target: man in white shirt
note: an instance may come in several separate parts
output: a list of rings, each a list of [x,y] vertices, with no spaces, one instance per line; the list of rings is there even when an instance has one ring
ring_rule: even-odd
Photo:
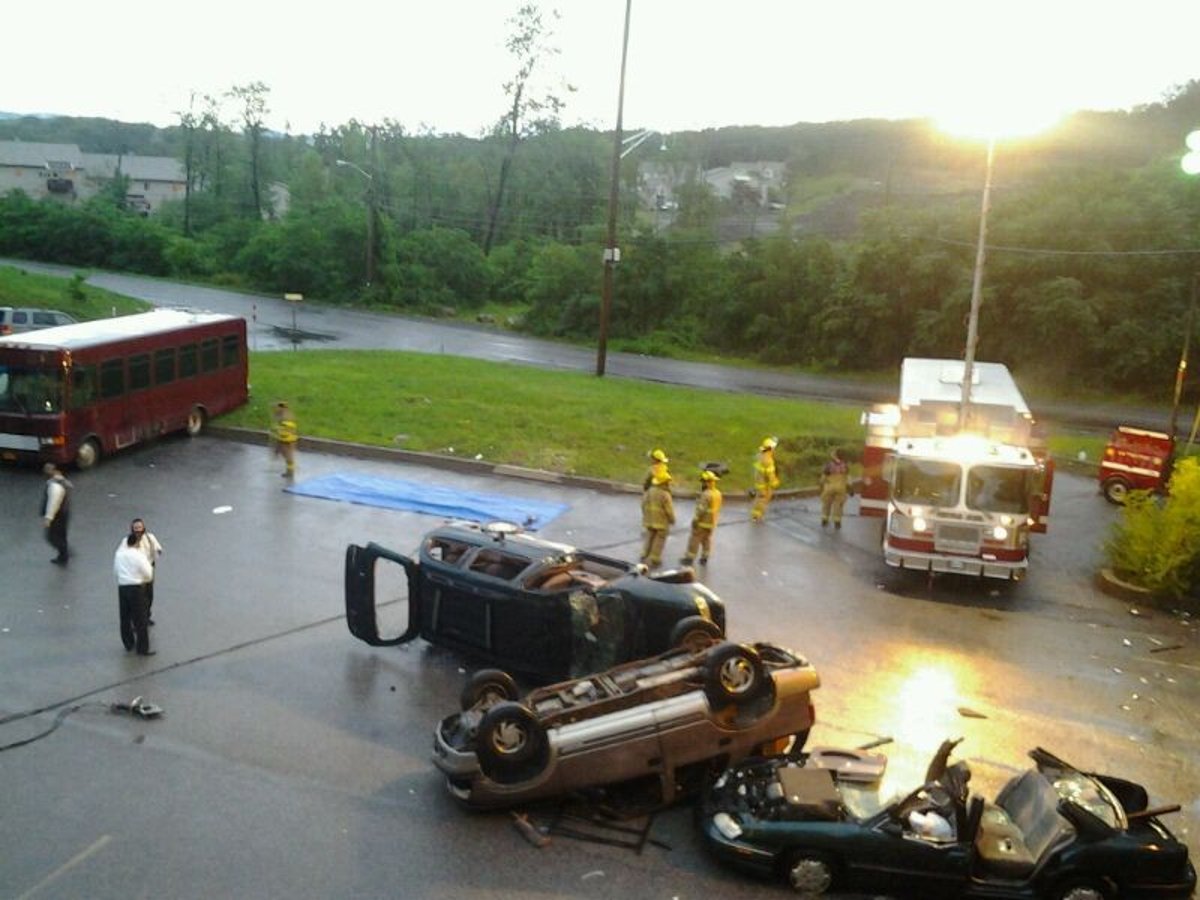
[[[137,654],[145,656],[154,655],[156,651],[149,649],[146,601],[146,586],[153,578],[153,569],[145,553],[138,547],[139,537],[131,531],[119,544],[114,555],[114,573],[118,586],[121,638],[127,652],[136,648]]]
[[[157,560],[163,553],[163,547],[154,534],[146,530],[144,519],[136,518],[131,521],[131,533],[138,536],[138,548],[145,554],[151,565],[152,571],[151,579],[146,586],[146,613],[148,625],[155,625],[152,616],[152,608],[154,600],[154,577]]]

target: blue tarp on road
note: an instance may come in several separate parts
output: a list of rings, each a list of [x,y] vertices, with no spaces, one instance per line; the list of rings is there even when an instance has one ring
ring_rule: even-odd
[[[568,504],[544,502],[500,495],[473,493],[428,483],[421,483],[349,473],[337,473],[308,480],[289,486],[286,491],[299,495],[423,513],[440,517],[478,522],[507,521],[522,525],[528,530],[536,531],[568,509]]]

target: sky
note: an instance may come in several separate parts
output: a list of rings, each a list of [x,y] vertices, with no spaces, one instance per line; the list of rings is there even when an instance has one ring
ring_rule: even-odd
[[[624,128],[669,132],[736,125],[779,125],[852,119],[931,117],[953,125],[971,113],[998,134],[1078,109],[1125,109],[1160,100],[1174,87],[1200,77],[1200,0],[646,0],[632,0],[624,110]],[[55,0],[53,28],[30,21],[18,42],[12,34],[0,54],[0,111],[103,117],[165,126],[176,122],[193,94],[219,96],[233,86],[260,80],[269,87],[267,126],[300,134],[356,119],[366,125],[392,119],[408,128],[478,135],[497,121],[507,107],[503,87],[516,67],[504,44],[520,0],[339,0],[333,3],[279,3],[274,0],[153,0],[117,0],[113,4]],[[553,90],[565,99],[562,122],[611,130],[616,120],[625,0],[539,0],[543,11],[559,11],[552,43],[561,51],[542,65],[538,91]],[[6,16],[10,25],[34,8]]]

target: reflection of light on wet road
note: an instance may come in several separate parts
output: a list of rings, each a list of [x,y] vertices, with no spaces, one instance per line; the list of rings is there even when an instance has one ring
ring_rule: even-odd
[[[959,708],[972,705],[972,696],[976,694],[978,675],[968,658],[945,652],[931,652],[928,647],[898,645],[888,649],[879,669],[892,675],[894,703],[881,708],[884,718],[880,730],[891,735],[900,743],[924,753],[932,753],[944,738],[954,736],[963,729]]]

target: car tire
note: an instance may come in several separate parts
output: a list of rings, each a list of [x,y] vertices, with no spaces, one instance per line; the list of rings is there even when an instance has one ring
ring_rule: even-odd
[[[517,700],[520,694],[513,678],[507,673],[498,669],[481,669],[472,675],[460,696],[460,706],[463,711],[475,709],[486,710],[501,702]]]
[[[1055,888],[1051,896],[1056,900],[1112,900],[1114,894],[1101,883],[1091,879],[1081,879],[1068,881]]]
[[[671,630],[669,641],[670,648],[676,648],[685,649],[691,652],[697,652],[705,649],[722,639],[723,635],[720,627],[713,622],[698,616],[690,616],[679,620]]]
[[[835,870],[833,862],[827,857],[819,853],[805,850],[795,850],[786,855],[783,872],[788,884],[799,896],[807,898],[823,896],[831,891],[835,882]]]
[[[1127,499],[1131,488],[1128,482],[1121,478],[1117,477],[1113,477],[1104,481],[1102,485],[1102,492],[1106,500],[1111,503],[1117,505],[1124,505]]]
[[[95,438],[88,438],[80,444],[76,452],[74,460],[76,468],[82,471],[94,467],[99,460],[101,455],[100,446]]]
[[[200,434],[203,430],[206,420],[206,416],[202,408],[197,405],[192,408],[189,413],[186,422],[186,431],[189,436],[194,437]]]
[[[544,768],[547,744],[544,728],[530,709],[519,703],[506,701],[498,703],[487,711],[480,722],[476,735],[475,748],[480,767],[487,776],[503,784],[534,777]]]
[[[705,690],[711,704],[717,709],[732,703],[747,702],[760,696],[768,687],[768,677],[757,652],[751,647],[733,643],[724,643],[711,650],[705,664]]]

